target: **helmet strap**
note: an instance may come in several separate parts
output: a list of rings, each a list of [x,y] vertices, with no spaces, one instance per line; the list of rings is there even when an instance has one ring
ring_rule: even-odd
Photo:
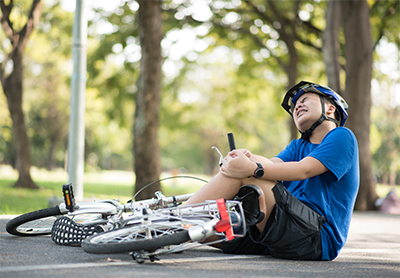
[[[319,95],[321,103],[322,109],[322,113],[320,118],[308,129],[303,133],[300,134],[302,134],[301,139],[305,140],[309,140],[310,136],[311,138],[312,133],[323,121],[328,120],[334,122],[338,127],[339,125],[339,121],[336,120],[336,119],[329,117],[325,114],[325,104],[324,97],[321,95]]]

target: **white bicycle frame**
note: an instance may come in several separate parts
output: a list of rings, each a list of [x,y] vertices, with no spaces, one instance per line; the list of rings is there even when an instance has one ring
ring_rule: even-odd
[[[220,222],[218,208],[215,200],[207,201],[206,202],[192,205],[161,209],[154,211],[153,214],[148,215],[148,219],[144,221],[143,215],[141,218],[142,222],[137,223],[137,225],[149,226],[154,225],[153,221],[165,219],[165,215],[170,220],[179,220],[182,226],[187,228],[189,235],[191,241],[175,246],[166,246],[157,250],[152,252],[144,251],[139,251],[131,252],[131,255],[137,260],[144,260],[158,255],[172,253],[180,252],[184,250],[196,248],[205,245],[211,245],[228,240],[224,233],[216,230],[217,223]],[[229,224],[231,228],[237,227],[241,224],[242,228],[239,233],[233,229],[232,230],[234,238],[245,236],[247,228],[244,219],[244,213],[241,202],[237,201],[225,201],[226,207],[229,214]],[[221,238],[215,241],[203,242],[212,235],[217,235]],[[173,226],[175,222],[163,222],[159,224],[164,226],[169,225]],[[132,232],[134,232],[135,228],[133,225]],[[125,220],[129,221],[129,218]]]
[[[140,201],[133,201],[128,203],[122,204],[115,200],[109,199],[91,202],[76,203],[73,211],[71,212],[66,208],[66,204],[64,202],[59,205],[60,211],[64,214],[66,213],[70,216],[74,216],[86,214],[101,214],[107,217],[107,219],[99,220],[95,220],[92,222],[86,222],[87,225],[98,224],[107,224],[107,229],[110,230],[124,227],[128,222],[122,216],[123,213],[131,213],[131,215],[142,216],[143,209],[151,209],[166,208],[171,205],[175,206],[189,199],[194,194],[188,194],[169,197],[165,197],[160,191],[155,192],[156,198]]]

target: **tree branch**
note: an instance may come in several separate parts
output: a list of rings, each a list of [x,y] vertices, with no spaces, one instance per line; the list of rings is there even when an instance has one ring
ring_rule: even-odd
[[[29,14],[27,23],[25,25],[19,33],[21,39],[18,48],[19,48],[21,52],[24,48],[33,30],[37,25],[38,24],[41,12],[41,0],[34,0],[31,7]]]
[[[12,22],[11,22],[9,17],[12,9],[13,7],[13,0],[11,0],[9,5],[5,5],[5,3],[4,1],[0,1],[0,7],[3,15],[2,16],[0,21],[8,37],[11,41],[12,44],[13,42],[14,34],[13,36],[14,31],[12,26]]]
[[[376,47],[383,36],[387,25],[387,21],[389,17],[395,13],[396,7],[400,5],[400,3],[399,1],[395,1],[394,5],[389,5],[386,10],[383,16],[384,17],[380,17],[381,19],[378,30],[378,36],[373,44],[373,51],[375,51]],[[371,8],[371,12],[378,8],[381,4],[381,0],[377,0]]]
[[[9,60],[12,60],[14,54],[17,49],[22,52],[33,30],[37,25],[39,21],[40,16],[41,0],[33,0],[31,8],[28,16],[28,20],[24,27],[17,34],[13,28],[13,25],[10,19],[10,14],[13,8],[13,0],[10,0],[9,5],[6,5],[4,1],[0,1],[0,7],[3,14],[0,21],[12,45],[12,49],[3,63],[1,63],[0,72],[0,78],[3,85],[5,81],[5,70],[4,68]]]

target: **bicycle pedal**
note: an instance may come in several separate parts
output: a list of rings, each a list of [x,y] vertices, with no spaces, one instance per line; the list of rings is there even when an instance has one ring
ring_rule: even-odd
[[[92,225],[86,226],[75,222],[68,217],[64,216],[57,219],[54,223],[52,228],[51,237],[54,242],[59,245],[80,245],[83,240],[87,237],[93,235],[104,232],[104,229],[99,225]]]
[[[73,190],[72,183],[68,183],[70,184],[64,184],[62,187],[64,199],[65,204],[67,209],[71,212],[73,212],[75,207],[75,200]]]
[[[152,262],[157,261],[161,260],[154,255],[149,255],[142,252],[138,252],[134,251],[129,253],[132,258],[138,263],[141,264],[148,260]]]

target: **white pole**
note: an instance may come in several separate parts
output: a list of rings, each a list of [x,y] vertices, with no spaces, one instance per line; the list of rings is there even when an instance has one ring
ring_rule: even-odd
[[[86,55],[87,33],[87,22],[85,14],[84,0],[76,0],[76,5],[73,29],[73,47],[72,51],[73,57],[73,72],[71,80],[71,91],[69,128],[68,145],[68,165],[69,183],[72,183],[74,190],[75,198],[78,200],[83,200],[83,185],[84,163],[85,120],[85,101],[86,79]]]

